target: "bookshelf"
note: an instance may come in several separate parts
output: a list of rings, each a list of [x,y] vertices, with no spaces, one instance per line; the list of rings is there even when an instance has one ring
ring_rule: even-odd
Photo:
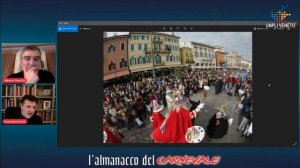
[[[43,84],[23,85],[11,84],[9,85],[2,85],[2,118],[6,117],[5,116],[5,109],[8,107],[20,107],[20,101],[23,96],[23,95],[28,94],[34,95],[38,100],[36,107],[36,114],[42,118],[44,124],[48,124],[51,125],[56,124],[56,107],[55,103],[56,98],[55,89],[55,84]]]

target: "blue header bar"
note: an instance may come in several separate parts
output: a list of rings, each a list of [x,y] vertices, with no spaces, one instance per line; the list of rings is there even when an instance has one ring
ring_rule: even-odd
[[[60,32],[78,32],[78,25],[60,25],[57,27],[57,31]]]

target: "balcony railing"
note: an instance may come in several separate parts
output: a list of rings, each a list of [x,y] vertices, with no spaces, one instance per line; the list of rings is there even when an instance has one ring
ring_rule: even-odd
[[[186,64],[194,64],[196,62],[194,61],[186,61]]]
[[[160,62],[162,63],[154,63],[154,66],[164,66],[165,64],[165,62]]]
[[[152,42],[155,43],[162,43],[163,41],[163,39],[152,38]]]
[[[168,54],[172,52],[169,50],[163,49],[165,50],[159,49],[155,49],[151,51],[151,49],[144,49],[144,50],[146,54],[157,53],[164,53]]]

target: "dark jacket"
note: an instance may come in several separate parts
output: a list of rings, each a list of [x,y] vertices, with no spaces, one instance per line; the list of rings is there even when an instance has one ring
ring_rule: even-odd
[[[37,83],[55,83],[55,80],[53,74],[47,71],[43,70],[39,70],[38,72],[39,80]],[[24,78],[24,73],[22,70],[21,72],[9,75],[7,78]]]
[[[21,108],[17,107],[8,107],[5,112],[5,119],[26,119],[21,113]],[[27,119],[27,124],[32,124],[30,125],[39,124],[43,124],[42,119],[38,116],[35,114],[29,119]]]

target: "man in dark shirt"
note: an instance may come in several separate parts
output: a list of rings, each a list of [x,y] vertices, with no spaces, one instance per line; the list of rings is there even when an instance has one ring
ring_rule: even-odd
[[[22,49],[22,50],[20,54],[21,58],[21,67],[22,71],[21,72],[9,75],[8,78],[24,78],[26,79],[26,83],[53,83],[55,82],[53,74],[47,71],[41,70],[42,66],[41,56],[42,54],[40,49],[36,46],[27,46]]]
[[[24,95],[21,100],[21,106],[20,108],[16,108],[12,109],[15,111],[9,111],[11,114],[6,114],[5,120],[6,119],[25,119],[27,120],[27,124],[43,124],[42,119],[34,113],[36,113],[36,107],[37,101],[38,101],[36,97],[32,95]],[[7,109],[7,113],[8,113],[8,111]],[[9,108],[11,108],[10,106]]]

